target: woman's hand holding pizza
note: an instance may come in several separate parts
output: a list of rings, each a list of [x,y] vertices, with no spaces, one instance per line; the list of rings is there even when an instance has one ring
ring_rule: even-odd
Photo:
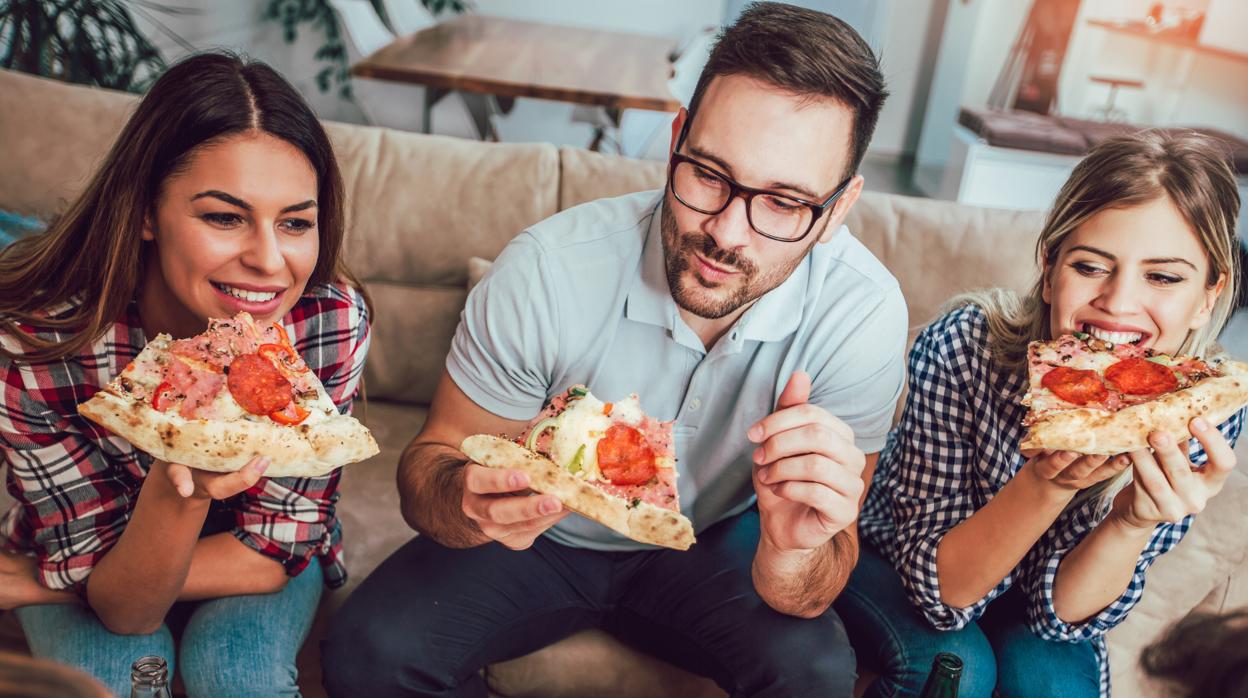
[[[1211,498],[1219,492],[1236,464],[1236,456],[1231,446],[1219,430],[1203,419],[1197,418],[1190,422],[1191,432],[1203,447],[1208,458],[1207,463],[1199,470],[1189,461],[1186,441],[1178,442],[1168,433],[1154,432],[1148,436],[1153,452],[1143,448],[1128,455],[1134,466],[1134,477],[1131,484],[1116,496],[1110,516],[1133,528],[1152,528],[1163,522],[1177,522],[1189,515],[1200,513]]]
[[[227,499],[247,490],[258,482],[270,463],[268,457],[255,457],[242,468],[234,472],[217,473],[191,468],[185,465],[155,460],[154,468],[162,468],[169,482],[180,497],[189,500],[220,500]]]
[[[463,487],[462,509],[465,515],[477,524],[483,534],[513,550],[523,550],[529,548],[537,537],[564,518],[569,512],[564,509],[559,499],[551,495],[530,495],[528,475],[520,471],[491,468],[470,461],[463,469]]]
[[[1104,455],[1082,455],[1069,451],[1042,451],[1033,455],[1025,467],[1029,468],[1032,474],[1044,484],[1058,488],[1072,494],[1080,490],[1116,476],[1130,464],[1129,458],[1123,455],[1111,457]]]
[[[748,435],[751,441],[761,444],[755,449],[753,481],[757,495],[763,537],[779,550],[810,550],[821,546],[856,520],[861,496],[865,488],[861,475],[865,464],[865,454],[854,445],[852,429],[820,407],[808,403],[811,386],[809,375],[796,371],[777,400],[777,410],[750,428]]]

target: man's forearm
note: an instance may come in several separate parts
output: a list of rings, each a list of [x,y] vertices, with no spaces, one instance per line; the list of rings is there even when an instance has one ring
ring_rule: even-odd
[[[846,586],[857,560],[858,550],[856,527],[852,526],[835,535],[824,545],[809,551],[777,551],[763,538],[754,559],[752,573],[756,590],[766,603],[778,612],[804,618],[821,616]]]
[[[398,471],[398,486],[403,517],[410,527],[445,546],[455,548],[475,547],[489,541],[476,524],[464,514],[462,509],[463,487],[463,469],[468,461],[459,451],[445,445],[433,443],[413,443],[403,454]]]

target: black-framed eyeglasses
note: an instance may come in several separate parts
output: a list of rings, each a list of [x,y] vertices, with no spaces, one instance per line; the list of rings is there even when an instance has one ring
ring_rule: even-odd
[[[817,203],[771,191],[753,188],[741,184],[709,165],[679,152],[687,134],[690,120],[686,119],[669,164],[669,189],[677,200],[686,207],[705,215],[717,215],[725,210],[736,197],[745,198],[747,219],[752,229],[764,237],[783,242],[797,242],[806,237],[817,222],[845,191],[852,180],[852,175],[843,181],[823,203]]]

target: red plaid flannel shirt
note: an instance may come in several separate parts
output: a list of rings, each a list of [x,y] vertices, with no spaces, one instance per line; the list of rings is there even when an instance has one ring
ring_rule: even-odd
[[[6,486],[18,503],[0,517],[0,533],[10,549],[36,555],[41,583],[50,588],[83,591],[87,576],[123,533],[153,458],[76,413],[76,405],[88,399],[134,359],[147,342],[134,301],[124,315],[84,352],[63,360],[31,364],[0,359],[0,453],[7,464]],[[288,575],[295,576],[318,554],[326,583],[334,588],[346,583],[339,524],[335,511],[340,470],[315,478],[262,478],[253,488],[216,505],[232,514],[234,535],[246,545],[282,563]],[[370,342],[369,320],[362,295],[343,284],[312,287],[282,320],[299,353],[322,382],[341,412],[350,413]],[[23,325],[24,330],[45,338],[64,338],[57,331]],[[19,349],[10,333],[0,330],[0,342],[10,349]]]

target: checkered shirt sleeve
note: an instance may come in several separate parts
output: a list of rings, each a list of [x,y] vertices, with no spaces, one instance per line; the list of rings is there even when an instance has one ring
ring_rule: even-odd
[[[944,534],[978,510],[976,472],[981,466],[974,436],[979,427],[971,401],[973,397],[960,382],[960,377],[974,370],[968,363],[978,355],[978,348],[967,346],[969,339],[959,333],[946,331],[946,323],[936,323],[919,335],[909,356],[908,370],[910,390],[902,417],[886,455],[894,480],[890,510],[895,527],[894,563],[912,602],[937,629],[958,630],[980,615],[989,602],[1010,587],[1012,580],[1009,576],[971,607],[961,608],[945,604],[941,599],[936,562],[936,552]]]

